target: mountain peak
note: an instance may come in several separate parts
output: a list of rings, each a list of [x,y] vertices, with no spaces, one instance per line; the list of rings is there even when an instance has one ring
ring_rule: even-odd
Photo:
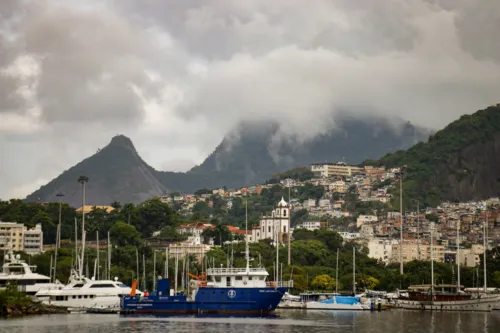
[[[131,148],[134,150],[135,150],[135,148],[131,139],[124,135],[120,134],[118,135],[117,135],[112,138],[110,143],[109,146],[119,146]]]

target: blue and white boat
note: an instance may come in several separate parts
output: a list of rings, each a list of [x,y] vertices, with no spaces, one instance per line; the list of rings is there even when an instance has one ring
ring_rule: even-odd
[[[267,315],[274,311],[289,288],[293,286],[293,281],[267,281],[269,274],[264,267],[250,268],[249,257],[248,239],[246,236],[246,268],[223,267],[206,269],[206,273],[196,279],[190,281],[191,292],[189,296],[170,289],[170,283],[168,279],[159,279],[157,289],[153,294],[146,296],[135,296],[133,291],[130,296],[126,296],[121,299],[121,313],[163,314],[173,313],[182,314],[220,314],[243,315]]]
[[[209,268],[207,272],[207,277],[206,281],[190,280],[194,290],[189,296],[182,293],[175,293],[170,288],[170,283],[168,279],[159,279],[158,284],[158,289],[149,296],[126,296],[121,299],[121,313],[164,314],[174,313],[181,314],[240,314],[265,315],[274,311],[285,293],[292,284],[292,281],[283,281],[277,282],[267,281],[268,272],[263,268]]]

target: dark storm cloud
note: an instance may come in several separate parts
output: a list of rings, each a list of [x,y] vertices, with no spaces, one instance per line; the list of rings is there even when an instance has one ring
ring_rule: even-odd
[[[174,1],[130,0],[89,1],[31,0],[23,1],[0,1],[0,135],[3,163],[0,167],[0,195],[20,195],[47,181],[108,142],[111,136],[122,132],[129,135],[146,160],[158,168],[186,166],[191,161],[200,162],[229,131],[242,121],[258,119],[280,122],[282,126],[272,144],[291,134],[300,142],[335,127],[335,116],[341,109],[356,115],[375,114],[393,119],[406,119],[425,127],[438,128],[461,115],[498,102],[500,79],[500,45],[497,40],[500,4],[497,0],[358,0],[319,0],[306,3],[302,0],[182,0]]]

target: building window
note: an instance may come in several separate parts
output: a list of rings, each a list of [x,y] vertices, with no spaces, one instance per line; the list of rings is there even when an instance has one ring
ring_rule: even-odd
[[[285,208],[283,211],[283,216],[286,217],[287,216],[287,212]]]
[[[271,227],[269,225],[268,230],[268,232],[271,233]]]

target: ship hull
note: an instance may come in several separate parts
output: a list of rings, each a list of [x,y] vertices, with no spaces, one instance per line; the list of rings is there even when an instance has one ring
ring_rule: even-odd
[[[230,314],[238,315],[242,314],[257,315],[269,314],[275,310],[282,298],[287,288],[200,288],[196,294],[194,302],[187,300],[185,296],[153,297],[145,297],[141,299],[134,297],[127,296],[122,299],[121,304],[121,313],[162,314]]]
[[[441,311],[458,311],[481,312],[488,312],[492,311],[493,307],[500,302],[500,296],[495,297],[488,297],[465,300],[449,301],[428,301],[406,300],[397,300],[394,305],[395,308],[414,310]]]

